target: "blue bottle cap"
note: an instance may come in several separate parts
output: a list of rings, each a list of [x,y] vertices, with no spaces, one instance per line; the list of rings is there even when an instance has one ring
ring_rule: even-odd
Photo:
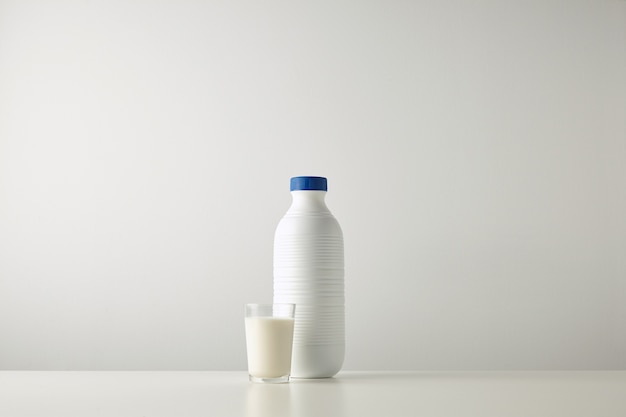
[[[301,176],[297,177],[291,177],[290,188],[291,191],[306,190],[316,190],[327,191],[327,178],[323,177],[307,176]]]

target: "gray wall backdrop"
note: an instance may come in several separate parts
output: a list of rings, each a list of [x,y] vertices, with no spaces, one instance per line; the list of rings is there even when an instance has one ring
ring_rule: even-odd
[[[272,300],[272,232],[290,203],[289,178],[294,175],[321,175],[329,177],[328,203],[344,229],[346,249],[347,341],[346,370],[482,369],[626,369],[626,2],[622,1],[160,1],[0,1],[0,369],[163,369],[242,370],[246,367],[242,304]]]

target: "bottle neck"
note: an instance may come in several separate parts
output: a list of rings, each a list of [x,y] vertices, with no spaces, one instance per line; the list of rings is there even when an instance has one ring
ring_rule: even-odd
[[[329,213],[329,210],[326,205],[325,201],[326,191],[310,190],[300,190],[298,191],[291,191],[292,197],[292,204],[289,211],[302,211],[324,213]]]

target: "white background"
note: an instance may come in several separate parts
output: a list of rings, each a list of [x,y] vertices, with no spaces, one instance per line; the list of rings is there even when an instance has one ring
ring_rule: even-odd
[[[289,178],[294,175],[321,175],[329,177],[328,205],[343,226],[346,249],[347,350],[344,369],[626,369],[626,1],[232,1],[0,1],[0,369],[246,369],[242,304],[272,300],[272,232],[290,203]]]

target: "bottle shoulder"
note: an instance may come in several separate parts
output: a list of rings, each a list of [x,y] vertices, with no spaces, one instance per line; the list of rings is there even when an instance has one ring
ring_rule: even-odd
[[[325,215],[307,215],[291,214],[287,213],[280,221],[276,229],[276,235],[287,234],[333,235],[334,236],[343,237],[342,230],[336,218],[329,213]]]

